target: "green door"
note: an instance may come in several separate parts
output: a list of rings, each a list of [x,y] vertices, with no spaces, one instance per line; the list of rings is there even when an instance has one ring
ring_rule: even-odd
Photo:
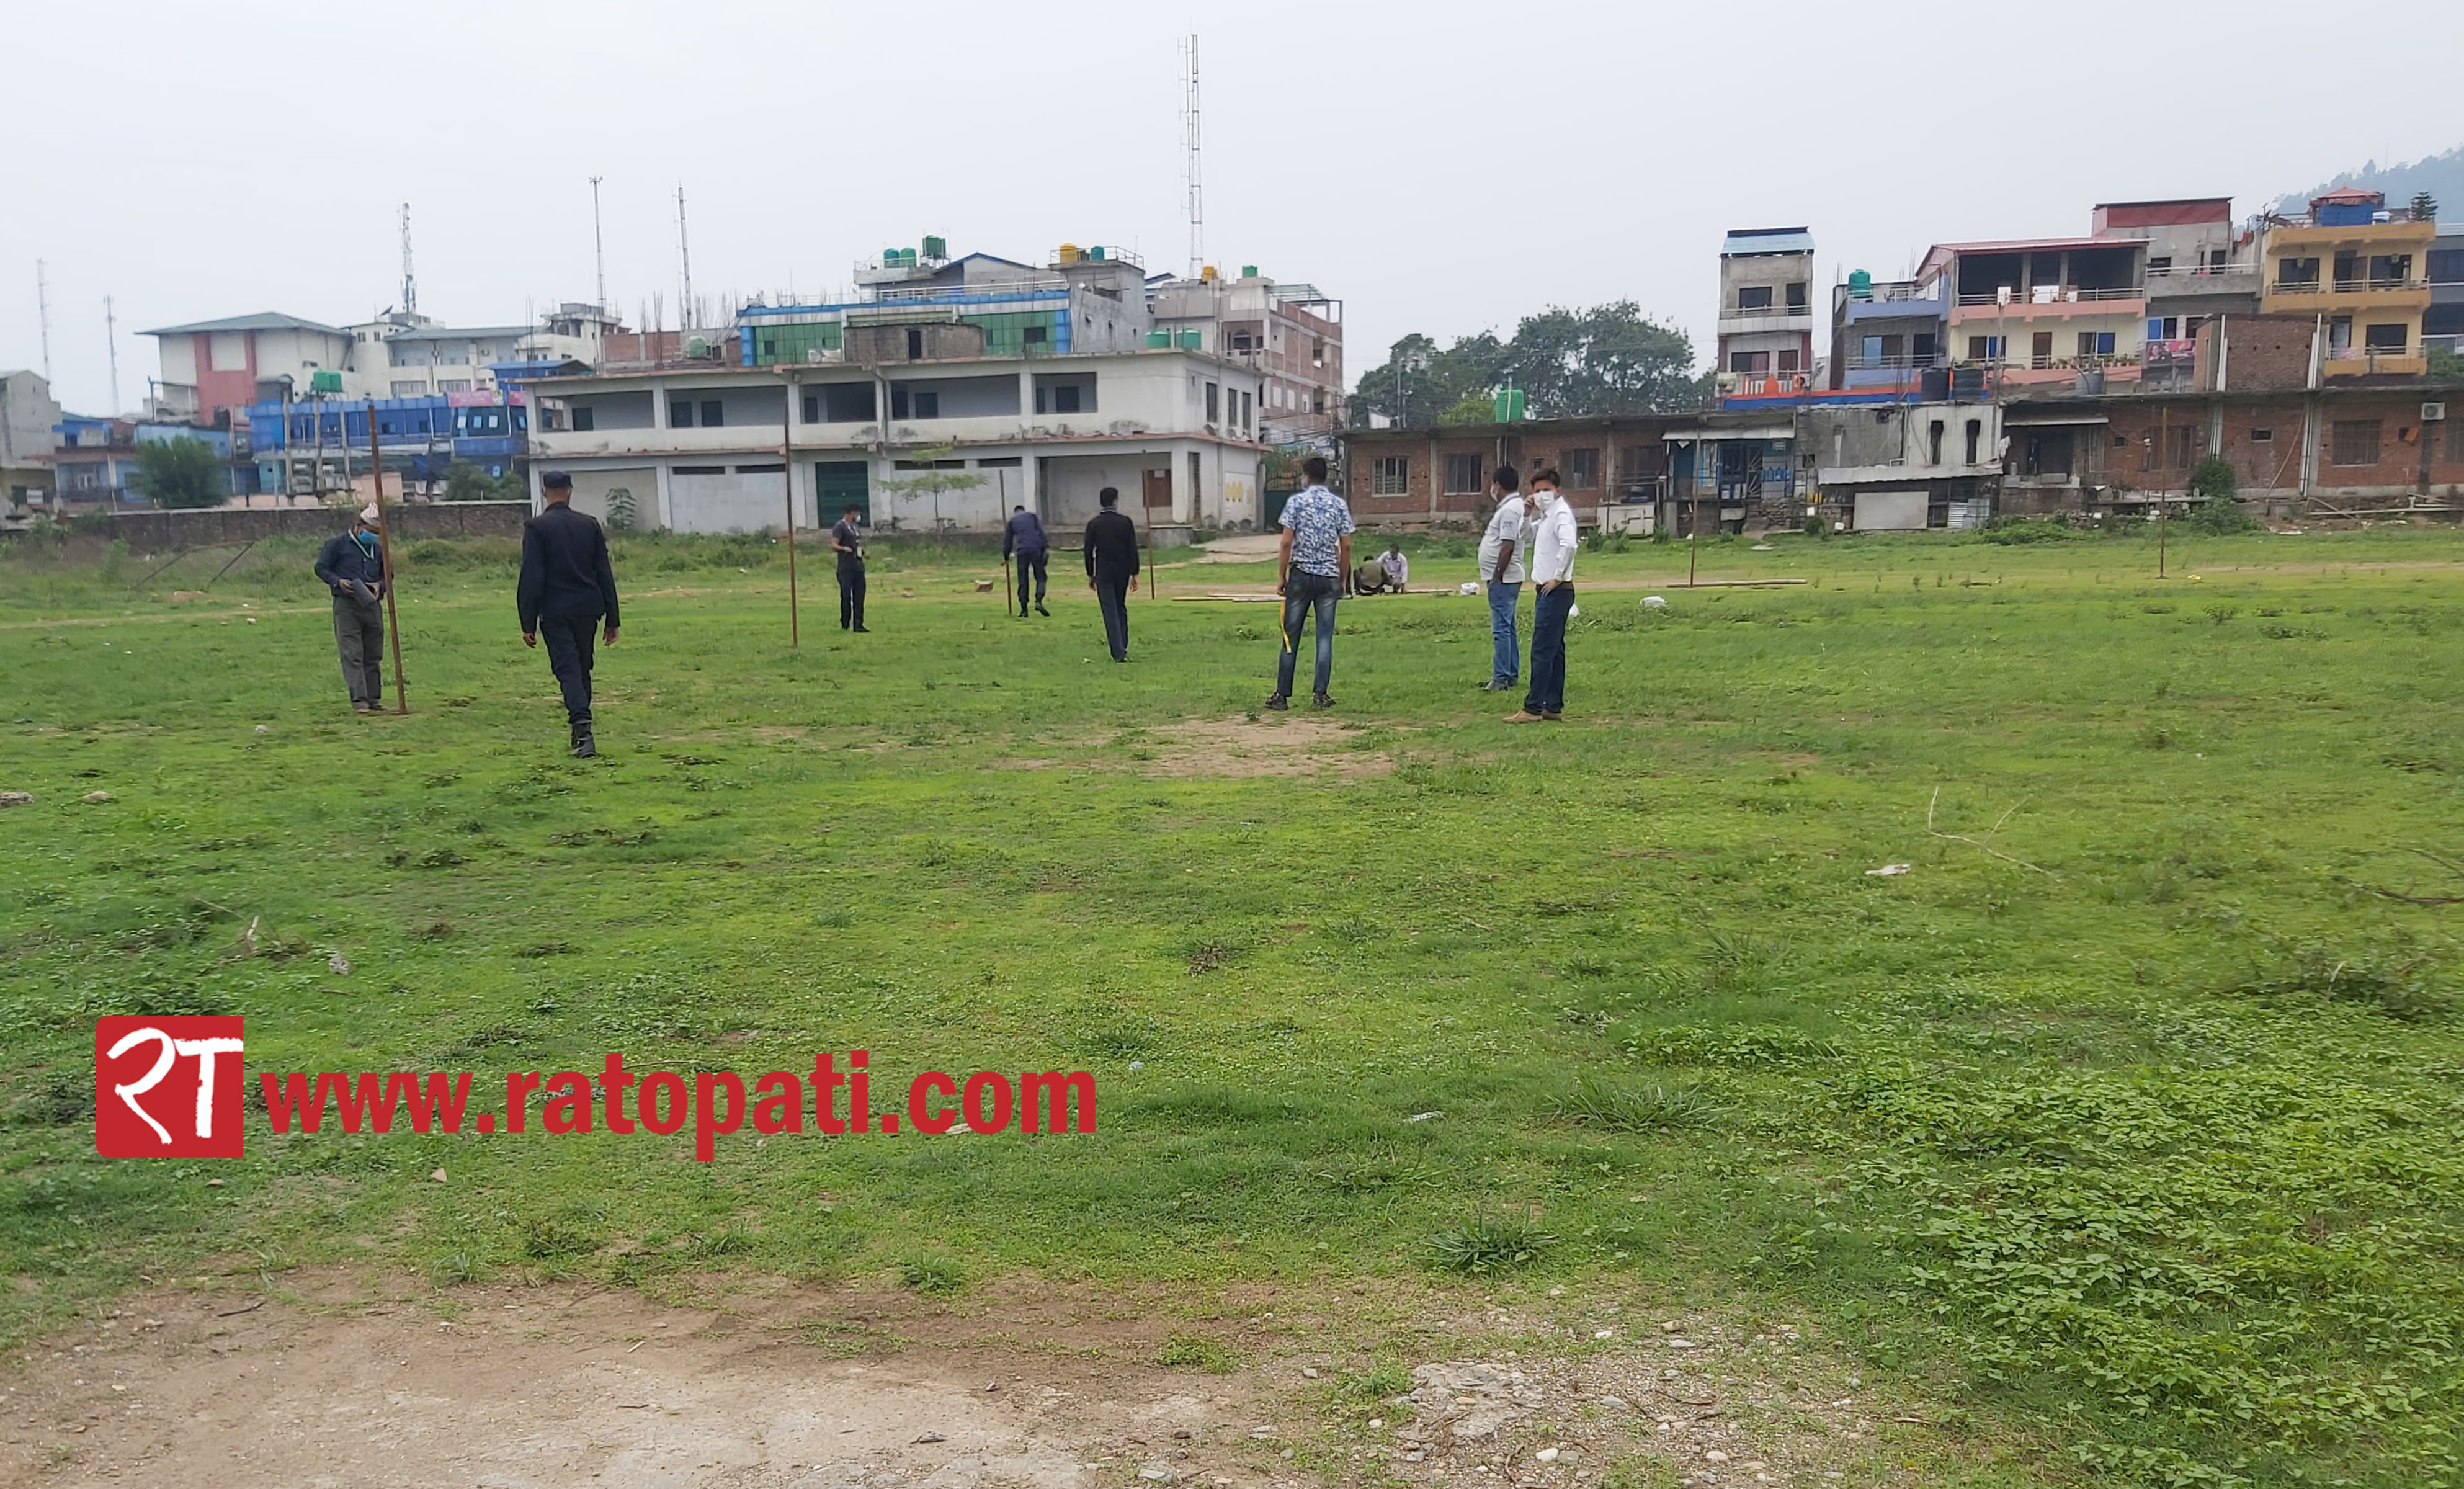
[[[827,527],[839,521],[846,507],[851,504],[859,508],[865,524],[869,525],[869,463],[862,461],[819,461],[814,468],[818,525]]]

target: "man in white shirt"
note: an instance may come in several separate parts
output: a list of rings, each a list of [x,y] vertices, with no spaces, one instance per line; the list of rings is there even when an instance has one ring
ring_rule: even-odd
[[[1573,571],[1578,537],[1574,512],[1557,489],[1557,473],[1551,467],[1532,477],[1529,576],[1535,586],[1535,618],[1530,662],[1530,684],[1522,707],[1507,722],[1556,722],[1562,715],[1565,676],[1565,630],[1574,600]]]
[[[1385,550],[1379,555],[1377,560],[1386,583],[1397,592],[1404,592],[1408,579],[1408,560],[1396,543],[1390,541]]]
[[[1493,474],[1492,494],[1498,503],[1481,540],[1478,562],[1492,618],[1493,659],[1491,678],[1481,686],[1483,691],[1501,692],[1512,689],[1520,682],[1520,645],[1516,613],[1525,569],[1521,548],[1526,516],[1518,474],[1512,465],[1500,465]]]

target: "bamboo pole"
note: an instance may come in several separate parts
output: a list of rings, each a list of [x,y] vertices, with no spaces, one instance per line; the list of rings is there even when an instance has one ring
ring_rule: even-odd
[[[407,715],[407,692],[403,675],[394,590],[395,585],[388,523],[383,488],[381,456],[374,400],[365,403],[371,458],[371,474],[378,530],[387,632],[399,716]],[[347,486],[347,457],[344,462],[345,481]]]

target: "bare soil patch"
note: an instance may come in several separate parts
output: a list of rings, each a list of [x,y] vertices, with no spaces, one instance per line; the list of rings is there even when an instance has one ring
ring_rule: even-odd
[[[1312,775],[1330,772],[1346,779],[1388,774],[1395,767],[1392,753],[1359,747],[1353,737],[1358,732],[1326,718],[1305,716],[1269,719],[1190,720],[1151,730],[1164,744],[1141,766],[1148,773],[1170,776],[1215,776],[1234,778]]]
[[[1898,1481],[1909,1463],[1964,1456],[1916,1412],[1868,1390],[1784,1323],[1752,1335],[1700,1316],[1655,1320],[1597,1297],[1507,1305],[1440,1287],[1385,1284],[1320,1297],[1259,1283],[1203,1290],[1007,1280],[944,1302],[880,1288],[717,1280],[680,1305],[594,1285],[426,1287],[336,1269],[288,1274],[272,1297],[209,1286],[152,1289],[16,1355],[0,1367],[0,1483],[55,1486],[134,1481],[174,1489],[235,1484],[727,1486],[788,1489],[1293,1489],[1320,1483],[1592,1489],[1620,1458],[1658,1459],[1667,1482],[1823,1486]],[[1401,1358],[1410,1384],[1375,1385],[1370,1367]]]

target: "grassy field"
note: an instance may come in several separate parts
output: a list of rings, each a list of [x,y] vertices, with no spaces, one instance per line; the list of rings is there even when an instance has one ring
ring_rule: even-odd
[[[873,636],[841,635],[825,573],[808,564],[803,647],[787,649],[781,553],[765,544],[627,540],[627,631],[601,667],[600,760],[567,761],[547,667],[514,635],[508,546],[421,543],[406,549],[402,620],[412,716],[352,719],[306,551],[259,551],[199,596],[171,597],[219,564],[0,552],[0,786],[36,798],[0,815],[0,1333],[16,1340],[146,1277],[385,1254],[452,1283],[534,1269],[639,1283],[710,1268],[968,1284],[1013,1270],[1139,1279],[1277,1276],[1302,1287],[1465,1266],[1510,1292],[1616,1276],[1714,1305],[1799,1309],[1840,1347],[2018,1455],[2008,1482],[2464,1484],[2464,1049],[2446,897],[2464,895],[2463,543],[2448,532],[2177,541],[2166,582],[2138,536],[2007,545],[1971,535],[1707,545],[1703,574],[1801,577],[1788,589],[1644,591],[1685,568],[1682,547],[1587,553],[1564,725],[1512,729],[1485,694],[1485,607],[1447,595],[1348,603],[1330,716],[1258,716],[1277,646],[1271,607],[1133,599],[1133,663],[1107,662],[1090,595],[1065,582],[1054,620],[1016,623],[971,585],[986,556],[893,551],[873,577]],[[613,1048],[638,1067],[806,1068],[816,1049],[869,1049],[874,1071],[1089,1068],[1103,1089],[1095,1136],[725,1140],[709,1165],[682,1138],[269,1138],[228,1166],[99,1162],[91,1153],[91,1019],[123,1011],[247,1013],[252,1069],[594,1067]],[[1185,592],[1267,582],[1264,567],[1171,569]],[[1463,544],[1430,541],[1415,575],[1468,578]]]

